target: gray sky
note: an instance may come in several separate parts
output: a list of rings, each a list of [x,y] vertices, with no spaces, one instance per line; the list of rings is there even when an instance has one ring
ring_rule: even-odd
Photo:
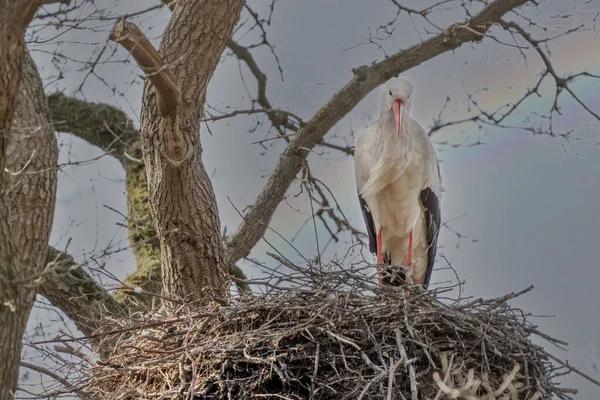
[[[600,296],[597,290],[600,271],[597,253],[600,194],[598,175],[600,171],[599,126],[571,98],[561,96],[562,116],[553,121],[557,131],[576,130],[571,141],[511,129],[481,131],[474,124],[455,127],[436,133],[434,141],[468,145],[480,140],[484,145],[458,148],[437,144],[445,192],[442,199],[442,219],[467,238],[460,240],[448,228],[441,232],[439,253],[445,255],[466,283],[466,295],[494,297],[535,284],[535,290],[512,303],[530,313],[555,317],[534,319],[544,332],[571,343],[567,351],[551,350],[598,380],[600,376],[594,365],[600,363]],[[275,107],[285,108],[307,119],[351,77],[351,68],[383,58],[382,49],[367,40],[395,15],[390,0],[356,1],[282,0],[277,3],[268,33],[282,64],[284,81],[279,80],[273,58],[264,47],[253,52],[262,70],[269,74],[268,93]],[[518,51],[487,39],[481,45],[469,45],[436,58],[404,74],[412,80],[415,88],[412,116],[428,128],[449,95],[451,100],[443,116],[448,120],[461,119],[469,112],[464,91],[488,87],[475,96],[479,103],[489,107],[505,104],[534,83],[541,65],[535,54],[529,52],[527,65]],[[117,225],[123,218],[104,206],[126,212],[123,171],[115,160],[105,157],[87,165],[66,168],[61,172],[52,244],[61,246],[71,237],[70,251],[79,257],[112,244],[127,247],[127,233]],[[206,170],[212,175],[222,221],[231,233],[240,219],[227,200],[228,196],[240,210],[253,201],[275,165],[283,144],[274,141],[268,151],[252,143],[267,136],[266,125],[249,134],[256,117],[241,117],[211,125],[212,135],[203,127],[201,132]],[[122,107],[134,121],[138,121],[142,85],[135,68],[118,63],[101,66],[97,72],[112,85],[117,85],[125,95],[115,94],[97,78],[89,77],[82,91],[88,100],[107,102]],[[321,148],[311,156],[317,174],[330,186],[353,225],[364,228],[355,192],[351,158]],[[585,71],[600,74],[600,40],[593,30],[556,40],[551,48],[558,73]],[[210,84],[208,99],[210,106],[247,108],[251,105],[234,58],[227,57],[219,67]],[[328,134],[338,145],[352,141],[352,134],[366,126],[379,111],[379,90],[374,91]],[[389,54],[427,38],[422,19],[413,18],[421,37],[405,14],[395,22],[393,36],[379,42]],[[278,209],[272,227],[290,240],[309,213],[305,197],[289,200],[303,209],[301,215],[285,204]],[[531,113],[547,110],[552,101],[552,84],[542,85],[543,98],[529,101],[509,124],[537,126],[540,120]],[[69,135],[60,134],[61,162],[92,159],[102,152]],[[551,22],[554,29],[583,23],[592,28],[590,15],[599,8],[596,2],[573,1],[575,18]],[[575,86],[584,102],[600,113],[600,81],[589,79]],[[125,250],[107,260],[106,268],[121,279],[134,270],[133,256]],[[165,11],[134,20],[152,38],[158,38],[170,14]],[[85,43],[105,43],[110,25],[94,32],[73,30],[60,39]],[[596,399],[600,390],[579,377],[563,377],[564,386],[580,389],[579,399]],[[64,79],[49,86],[74,94],[85,74],[72,69]],[[310,226],[300,233],[294,244],[307,256],[315,254],[315,237]],[[48,55],[33,47],[33,55],[46,79],[55,73]],[[565,10],[566,3],[546,0],[536,19],[548,23],[546,16]],[[73,43],[63,51],[86,60],[94,46]],[[444,26],[463,15],[458,9],[432,15],[433,21]],[[346,236],[344,242],[328,248],[325,258],[344,252],[351,240]],[[54,318],[47,310],[37,310],[29,326]],[[251,257],[269,263],[264,242],[255,249]],[[448,271],[433,272],[433,283],[454,279]],[[241,67],[251,95],[255,93],[255,82],[245,67]],[[244,44],[251,42],[243,27],[234,37]],[[243,265],[249,276],[259,276],[261,272],[248,263]],[[134,4],[119,5],[118,13],[134,8]],[[111,1],[95,1],[97,8],[109,7]],[[52,336],[58,324],[49,324],[45,332]],[[122,49],[117,49],[117,59],[129,58]],[[492,34],[510,41],[499,29]],[[266,1],[250,1],[259,9]],[[418,7],[418,2],[405,2],[409,6]],[[269,234],[278,246],[284,245]],[[445,266],[440,258],[436,266]]]

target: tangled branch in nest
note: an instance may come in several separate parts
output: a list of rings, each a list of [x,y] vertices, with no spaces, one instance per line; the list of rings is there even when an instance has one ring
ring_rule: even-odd
[[[473,367],[469,370],[465,378],[460,369],[452,369],[447,359],[446,353],[442,353],[441,357],[444,380],[440,378],[439,372],[434,372],[433,376],[434,380],[440,389],[452,399],[462,398],[466,400],[519,400],[519,389],[523,388],[523,383],[516,380],[516,376],[520,369],[520,364],[515,364],[511,372],[508,374],[503,375],[503,381],[495,390],[490,383],[487,373],[483,373],[481,380],[476,378]],[[541,398],[541,392],[537,391],[527,400],[537,400]],[[483,386],[486,392],[483,396],[478,396],[479,386]],[[459,387],[454,386],[452,382],[455,378],[458,381]],[[508,394],[504,393],[508,390]]]
[[[552,378],[565,367],[552,362],[551,355],[530,340],[533,333],[552,340],[536,330],[521,311],[508,306],[508,300],[531,289],[496,299],[454,303],[440,299],[441,289],[426,291],[418,287],[410,287],[411,294],[405,295],[406,288],[381,287],[373,283],[365,271],[338,271],[304,274],[302,289],[281,288],[271,285],[270,293],[200,310],[190,310],[172,316],[158,315],[142,329],[128,330],[125,322],[114,331],[120,334],[110,335],[112,350],[108,357],[96,363],[84,384],[103,399],[145,398],[150,399],[431,399],[457,398],[489,400],[494,399],[549,399],[552,395],[568,400],[575,391],[559,388]]]

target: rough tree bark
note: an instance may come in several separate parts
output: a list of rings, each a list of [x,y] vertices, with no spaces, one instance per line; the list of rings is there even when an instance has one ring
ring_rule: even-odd
[[[12,398],[12,394],[17,387],[22,335],[26,324],[29,306],[26,302],[23,285],[16,285],[12,282],[20,275],[19,267],[15,262],[15,251],[10,222],[10,213],[4,189],[8,182],[5,176],[6,154],[18,90],[21,82],[21,66],[25,49],[24,33],[30,21],[41,3],[41,0],[18,1],[10,0],[0,0],[0,61],[0,121],[0,319],[1,323],[0,328],[0,358],[2,362],[0,366],[0,400]]]
[[[219,295],[226,296],[226,269],[222,262],[223,252],[220,240],[220,226],[217,206],[212,186],[201,160],[202,149],[200,141],[199,132],[208,83],[239,18],[244,0],[189,0],[176,5],[171,19],[164,33],[159,52],[161,58],[171,69],[181,92],[181,103],[177,105],[175,113],[168,115],[162,114],[157,105],[157,89],[147,80],[145,87],[140,130],[148,180],[150,207],[161,247],[161,262],[163,270],[163,291],[166,297],[183,298],[189,301],[202,300],[204,296],[200,290],[204,288],[211,288]],[[183,139],[176,146],[168,139],[171,135]]]
[[[7,124],[3,120],[2,153],[2,183],[0,196],[3,200],[1,204],[0,231],[0,308],[0,360],[0,400],[12,399],[17,386],[22,337],[37,293],[37,279],[44,268],[48,241],[51,230],[56,190],[58,150],[53,128],[49,123],[48,110],[41,80],[31,56],[21,51],[22,63],[17,68],[22,71],[22,80],[14,110],[12,128],[6,131]],[[7,94],[10,90],[4,91],[8,77],[5,69],[0,76],[0,93]],[[12,35],[22,35],[28,20],[24,18],[22,31],[13,26]],[[12,47],[23,46],[23,42],[7,44]],[[14,70],[12,79],[19,81],[17,74]]]

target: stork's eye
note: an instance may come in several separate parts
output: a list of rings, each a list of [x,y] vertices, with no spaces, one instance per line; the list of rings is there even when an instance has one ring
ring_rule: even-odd
[[[392,96],[392,92],[393,91],[389,90],[389,95]]]

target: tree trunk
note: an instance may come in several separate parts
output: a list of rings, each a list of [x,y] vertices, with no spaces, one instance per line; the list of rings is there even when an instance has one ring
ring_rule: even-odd
[[[20,1],[0,0],[0,61],[0,120],[0,322],[0,357],[1,361],[0,366],[0,400],[12,399],[17,386],[22,334],[27,320],[22,315],[20,286],[11,284],[19,272],[15,267],[14,246],[10,223],[10,214],[4,190],[7,183],[4,171],[6,164],[6,153],[17,95],[21,79],[21,65],[25,47],[24,34],[27,26],[40,4],[41,0]]]
[[[12,127],[3,119],[0,154],[2,183],[0,197],[0,271],[0,338],[0,400],[12,399],[17,386],[22,337],[36,296],[37,286],[36,278],[44,267],[48,242],[51,229],[56,191],[58,150],[54,131],[49,123],[48,109],[42,83],[33,60],[24,50],[23,34],[30,17],[22,20],[23,26],[16,27],[13,21],[1,21],[0,26],[13,28],[1,34],[13,38],[0,44],[3,54],[7,46],[13,49],[0,67],[1,118],[12,117]],[[11,95],[15,82],[19,82],[22,73],[22,79],[16,103],[12,101],[14,112],[6,114],[12,104],[6,97]],[[4,16],[9,7],[0,7]],[[10,16],[9,20],[14,19],[14,10]],[[22,60],[14,60],[18,55]],[[13,68],[7,70],[7,64]]]
[[[161,262],[163,270],[163,292],[166,297],[184,298],[188,301],[202,300],[204,296],[200,290],[204,288],[211,288],[220,296],[226,295],[226,267],[223,263],[223,252],[220,237],[220,225],[217,206],[212,186],[201,160],[202,147],[200,141],[199,132],[208,83],[238,20],[244,0],[189,0],[176,5],[172,18],[164,34],[159,53],[164,61],[172,69],[177,84],[181,90],[182,102],[178,107],[174,121],[162,117],[156,103],[156,90],[147,79],[144,95],[140,129],[148,180],[150,210],[152,214],[161,246]],[[166,129],[178,130],[190,150],[179,165],[165,158],[166,144],[164,133]]]

